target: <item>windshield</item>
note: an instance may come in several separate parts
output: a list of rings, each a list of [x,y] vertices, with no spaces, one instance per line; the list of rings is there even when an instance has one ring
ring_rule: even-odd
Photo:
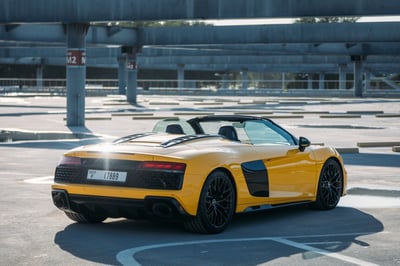
[[[153,132],[164,132],[172,134],[185,134],[187,135],[198,134],[219,135],[227,139],[247,144],[258,145],[296,145],[297,141],[290,133],[271,121],[266,119],[238,119],[234,118],[222,119],[215,117],[203,119],[195,119],[187,121],[176,117],[177,118],[170,118],[159,121],[153,128]]]
[[[296,145],[296,142],[292,135],[274,123],[268,120],[248,120],[242,122],[220,121],[201,121],[199,124],[204,133],[213,135],[218,134],[223,136],[231,140],[239,141],[243,143],[258,145],[276,144],[283,145]]]

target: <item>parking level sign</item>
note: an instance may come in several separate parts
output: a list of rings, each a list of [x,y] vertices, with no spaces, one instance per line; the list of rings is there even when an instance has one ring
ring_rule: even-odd
[[[83,50],[68,50],[67,52],[66,61],[68,62],[66,62],[68,66],[84,66],[86,62],[86,52]]]

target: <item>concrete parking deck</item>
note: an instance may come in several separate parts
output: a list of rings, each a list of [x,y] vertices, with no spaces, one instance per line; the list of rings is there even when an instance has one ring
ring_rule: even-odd
[[[169,117],[189,118],[194,116],[216,114],[250,114],[271,118],[297,136],[307,136],[314,144],[335,146],[343,155],[349,175],[349,187],[376,187],[393,190],[400,190],[400,155],[397,150],[400,140],[400,121],[397,117],[400,112],[400,99],[315,98],[253,97],[235,97],[179,96],[143,95],[139,96],[137,106],[127,103],[124,96],[113,95],[106,97],[86,97],[86,127],[67,127],[65,120],[66,99],[62,97],[34,97],[6,96],[0,97],[0,142],[0,147],[31,144],[35,146],[59,139],[67,141],[75,140],[75,145],[79,145],[82,138],[96,137],[108,140],[135,133],[150,131],[157,120]]]
[[[86,123],[86,127],[67,127],[65,119],[65,97],[0,97],[0,169],[0,247],[0,256],[4,265],[114,265],[139,263],[143,265],[202,265],[206,263],[216,265],[339,265],[349,264],[366,265],[398,265],[400,261],[398,255],[400,192],[400,153],[390,146],[372,147],[382,143],[390,144],[399,142],[399,119],[394,117],[377,117],[376,114],[400,114],[399,100],[389,99],[367,99],[248,97],[156,96],[140,96],[138,105],[134,106],[126,103],[123,96],[86,97]],[[227,114],[240,113],[270,116],[297,136],[307,136],[315,145],[331,145],[341,150],[349,178],[348,195],[340,200],[338,207],[331,211],[311,211],[306,205],[272,210],[256,214],[236,215],[229,228],[219,235],[199,235],[185,232],[179,224],[108,218],[104,223],[97,225],[78,224],[71,221],[53,205],[50,192],[55,167],[61,155],[67,150],[81,145],[110,140],[125,135],[151,130],[158,117],[179,116],[183,118],[212,113],[217,114]],[[347,114],[348,110],[362,117],[319,118],[321,114]],[[202,102],[219,102],[223,104],[194,105]],[[357,143],[369,143],[368,147],[363,146],[357,147]],[[153,104],[173,101],[173,105]],[[141,117],[147,119],[131,119]]]

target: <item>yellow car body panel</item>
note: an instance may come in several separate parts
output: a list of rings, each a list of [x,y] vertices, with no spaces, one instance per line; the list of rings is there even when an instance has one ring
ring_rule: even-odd
[[[255,147],[251,145],[235,149],[237,154],[231,153],[227,158],[225,149],[229,146],[239,144],[217,140],[223,144],[213,142],[219,148],[213,148],[213,154],[209,151],[200,156],[194,151],[187,152],[185,148],[178,152],[174,151],[181,157],[167,157],[151,154],[132,154],[124,153],[130,148],[115,149],[110,152],[108,144],[97,149],[86,147],[80,150],[74,150],[64,155],[83,158],[102,158],[126,160],[145,160],[185,162],[187,165],[182,190],[158,190],[103,186],[70,184],[53,184],[52,189],[62,189],[76,195],[89,195],[102,197],[139,199],[143,199],[147,196],[158,196],[175,198],[189,215],[196,215],[198,203],[200,196],[200,190],[209,174],[216,169],[226,169],[233,178],[237,191],[237,201],[236,212],[241,212],[252,206],[275,204],[282,204],[292,202],[311,201],[315,200],[319,175],[324,161],[314,163],[315,157],[320,158],[334,157],[338,155],[332,148],[319,148],[316,153],[311,146],[307,152],[300,152],[296,146],[288,146],[283,149],[279,146],[269,145],[270,153],[263,155],[259,154],[267,147]],[[249,192],[239,163],[255,160],[261,156],[265,157],[263,161],[267,168],[270,180],[270,196],[266,198],[254,197]]]

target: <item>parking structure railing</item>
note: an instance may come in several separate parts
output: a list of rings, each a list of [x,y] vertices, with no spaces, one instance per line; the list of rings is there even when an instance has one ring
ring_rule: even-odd
[[[289,93],[303,92],[310,95],[314,94],[335,93],[342,95],[351,93],[354,89],[352,80],[341,81],[337,80],[311,80],[238,80],[184,80],[180,81],[176,80],[138,79],[137,82],[138,93],[147,94],[153,93],[166,94],[172,94],[177,91],[181,92],[213,93],[230,94],[258,94]],[[67,82],[66,79],[30,79],[0,78],[0,94],[15,93],[54,94],[65,95]],[[116,79],[86,79],[86,95],[119,94],[119,81]],[[368,83],[364,83],[364,92],[393,95],[400,95],[400,81],[392,80],[389,82],[383,80],[372,80]]]

